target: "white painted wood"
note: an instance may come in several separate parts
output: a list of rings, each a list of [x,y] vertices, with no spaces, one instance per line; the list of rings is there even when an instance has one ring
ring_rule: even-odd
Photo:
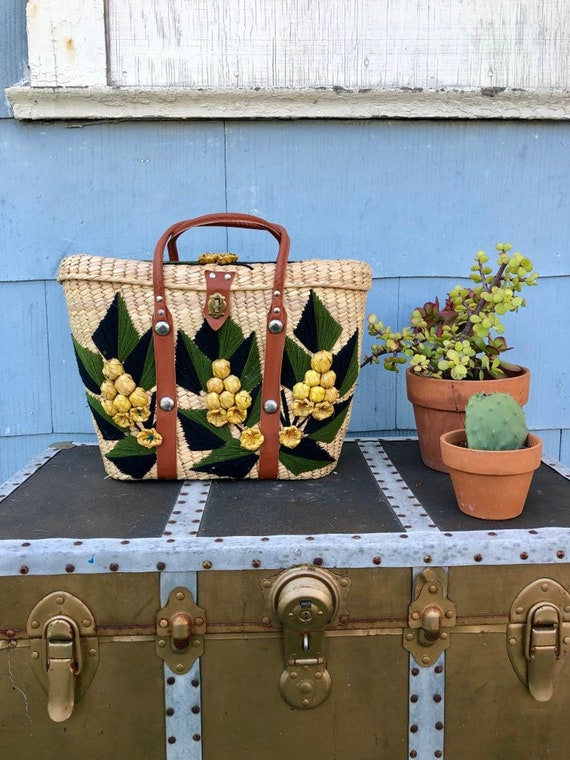
[[[233,90],[166,88],[122,88],[100,87],[78,88],[39,88],[16,86],[5,90],[16,119],[112,119],[121,118],[144,119],[281,119],[314,118],[335,119],[401,118],[410,119],[434,118],[445,119],[515,119],[566,120],[570,118],[570,92],[475,91],[433,90],[419,92],[399,89],[360,91],[337,91],[332,89],[268,90],[237,89]]]
[[[107,84],[107,64],[104,13],[104,0],[28,0],[27,9],[28,57],[29,63],[30,81],[31,87],[87,87]]]
[[[564,0],[366,0],[104,0],[28,0],[30,88],[18,87],[7,90],[16,118],[470,118],[567,119],[570,88],[570,3]],[[40,93],[37,88],[58,88]]]
[[[570,87],[570,4],[565,0],[385,0],[180,0],[108,0],[110,83],[120,86],[182,86],[212,88],[308,88],[318,87],[367,88],[476,88],[499,87],[532,90]]]

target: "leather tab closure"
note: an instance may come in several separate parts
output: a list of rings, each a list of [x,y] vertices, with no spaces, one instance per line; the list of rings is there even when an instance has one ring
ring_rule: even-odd
[[[206,295],[203,311],[204,317],[212,329],[218,331],[230,315],[231,311],[230,292],[235,276],[235,272],[224,270],[211,270],[205,269]]]

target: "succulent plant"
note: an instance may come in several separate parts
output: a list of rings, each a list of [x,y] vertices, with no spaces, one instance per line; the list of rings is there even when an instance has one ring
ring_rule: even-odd
[[[429,301],[412,312],[409,325],[399,332],[393,331],[373,314],[368,317],[368,332],[377,342],[371,346],[371,354],[364,357],[362,364],[379,363],[382,356],[385,369],[398,372],[400,366],[408,363],[415,373],[432,377],[458,380],[503,377],[508,366],[501,358],[501,354],[509,349],[503,336],[504,328],[501,318],[508,312],[515,312],[526,304],[520,293],[524,286],[535,286],[538,275],[531,260],[517,252],[511,253],[512,245],[499,243],[495,246],[499,254],[495,273],[488,265],[489,257],[484,251],[477,252],[470,274],[474,287],[455,286],[448,294],[443,309],[437,297],[434,302]]]
[[[468,448],[474,449],[499,451],[520,449],[524,446],[529,432],[527,426],[524,412],[520,405],[509,394],[498,392],[489,394],[477,393],[470,397],[465,410],[465,429]]]

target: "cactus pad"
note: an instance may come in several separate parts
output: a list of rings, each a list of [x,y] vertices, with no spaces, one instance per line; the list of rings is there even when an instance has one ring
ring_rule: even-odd
[[[465,411],[465,428],[468,447],[473,449],[490,450],[512,450],[522,448],[525,444],[528,433],[524,412],[519,405],[509,394],[496,392],[489,394],[479,393],[475,394],[469,399]]]

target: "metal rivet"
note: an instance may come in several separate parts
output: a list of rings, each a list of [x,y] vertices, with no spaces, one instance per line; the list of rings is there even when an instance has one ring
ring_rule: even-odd
[[[269,400],[265,401],[263,407],[265,412],[269,414],[272,414],[278,411],[279,406],[277,402],[276,401],[272,399],[267,399]]]
[[[156,297],[156,301],[160,303],[163,302],[164,299],[162,295],[157,295]]]
[[[39,659],[40,655],[39,656],[39,652],[35,651],[32,651],[31,654],[31,658],[35,660]]]
[[[281,296],[281,292],[279,290],[275,290],[273,293],[274,297],[279,298]]]
[[[224,276],[224,279],[228,281],[231,280],[231,275],[226,273]]]
[[[185,596],[184,592],[177,592],[176,595],[176,599],[181,600],[182,600],[186,597]]]
[[[174,408],[175,404],[174,400],[170,397],[166,396],[161,398],[159,404],[160,408],[164,411],[170,411]]]
[[[158,310],[157,313],[159,316],[164,316],[165,314],[165,310],[161,308],[161,309]]]
[[[59,605],[63,605],[65,601],[64,597],[62,596],[57,596],[55,602]]]
[[[164,639],[159,639],[157,643],[157,646],[161,648],[167,647],[166,646],[166,640]]]
[[[281,310],[280,307],[276,307],[273,309],[273,313],[276,314],[280,314]]]
[[[165,321],[158,321],[155,325],[155,331],[158,335],[163,336],[170,334],[170,325]]]
[[[283,324],[281,320],[274,319],[269,322],[268,327],[269,332],[273,334],[280,334],[283,330]]]
[[[34,629],[38,629],[40,626],[40,622],[37,620],[33,620],[31,623],[31,627]]]
[[[176,672],[183,672],[185,668],[183,664],[179,663],[180,664],[177,664],[175,668]]]
[[[215,279],[216,277],[216,273],[214,272],[210,272],[209,274],[209,278],[211,279]]]

